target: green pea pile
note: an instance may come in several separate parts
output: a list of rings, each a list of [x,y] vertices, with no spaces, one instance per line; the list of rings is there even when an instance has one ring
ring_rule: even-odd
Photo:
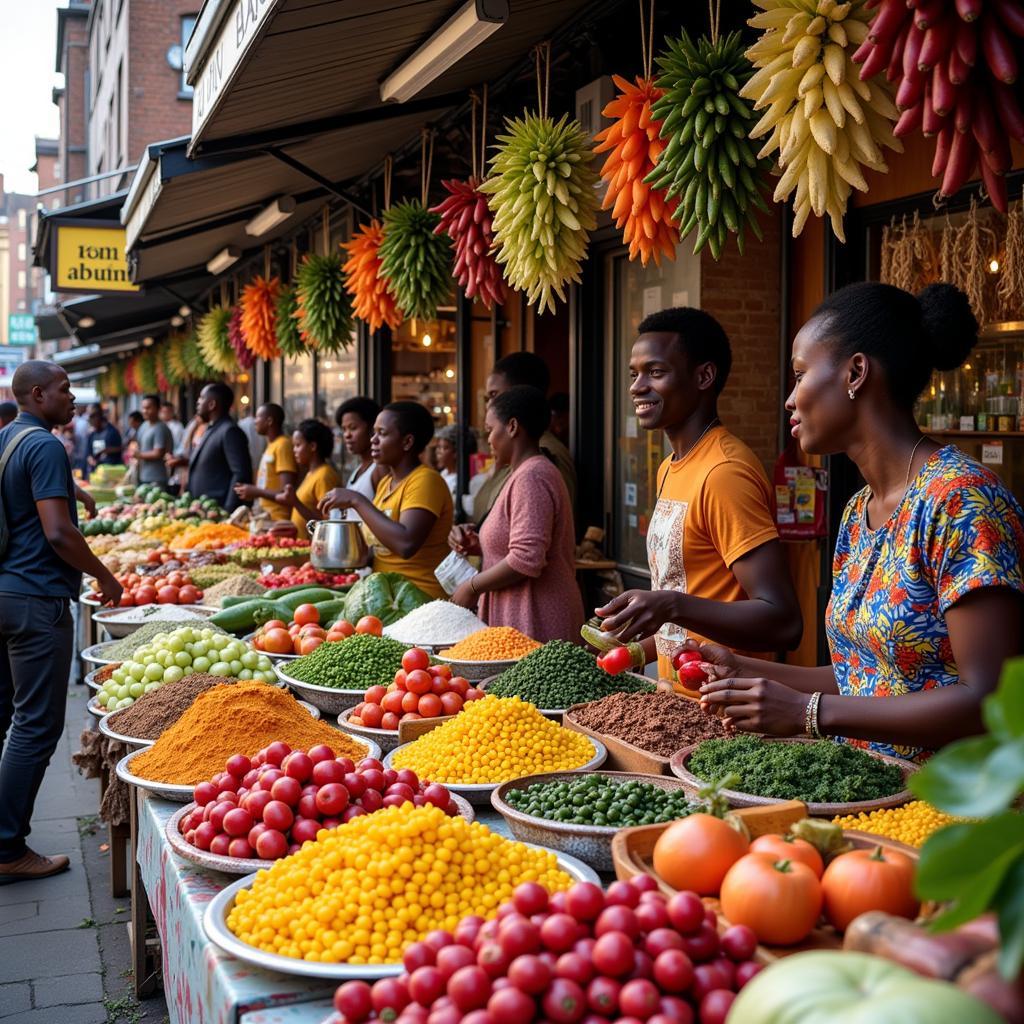
[[[487,688],[488,693],[503,697],[518,697],[542,709],[564,709],[576,704],[596,700],[617,692],[650,692],[655,689],[653,685],[630,673],[611,675],[598,667],[594,656],[576,645],[564,640],[554,640],[533,651],[500,675]]]
[[[406,645],[385,637],[379,637],[369,634],[356,634],[342,641],[323,643],[310,654],[291,663],[286,669],[287,674],[293,678],[310,684],[345,690],[364,690],[373,685],[389,685],[400,668]]]
[[[548,820],[581,825],[609,826],[618,828],[661,823],[684,817],[700,809],[688,801],[683,789],[666,790],[652,784],[634,780],[620,781],[595,773],[586,773],[564,782],[539,783],[520,789],[511,790],[506,797],[508,803],[522,813]]]

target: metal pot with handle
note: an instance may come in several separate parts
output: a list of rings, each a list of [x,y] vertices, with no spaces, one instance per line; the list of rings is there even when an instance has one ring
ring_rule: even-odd
[[[312,536],[310,558],[312,564],[318,571],[329,572],[348,571],[368,565],[371,554],[362,535],[358,518],[346,518],[346,510],[332,509],[328,519],[308,522],[306,527]]]

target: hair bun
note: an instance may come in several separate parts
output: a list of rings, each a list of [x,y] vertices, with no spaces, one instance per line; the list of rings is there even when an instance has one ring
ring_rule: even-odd
[[[917,296],[921,309],[923,333],[927,357],[935,368],[941,371],[955,369],[964,363],[978,340],[979,325],[965,293],[954,285],[946,283],[937,283],[926,286]]]

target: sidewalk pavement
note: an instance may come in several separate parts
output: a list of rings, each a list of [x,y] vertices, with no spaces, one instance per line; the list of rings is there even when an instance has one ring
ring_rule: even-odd
[[[106,827],[98,820],[99,780],[83,778],[70,761],[84,726],[92,719],[85,707],[91,692],[85,686],[69,685],[66,729],[48,770],[36,804],[29,844],[42,854],[66,853],[70,858],[71,870],[48,879],[0,886],[0,1020],[5,1024],[160,1024],[168,1019],[162,994],[140,1003],[132,995],[131,959],[127,934],[130,900],[111,898]]]

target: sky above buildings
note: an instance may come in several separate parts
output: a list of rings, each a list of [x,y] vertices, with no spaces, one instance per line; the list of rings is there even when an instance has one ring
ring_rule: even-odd
[[[36,136],[56,137],[59,129],[57,108],[52,102],[52,89],[61,83],[63,77],[54,72],[57,17],[55,12],[59,6],[66,6],[66,0],[0,0],[0,24],[5,43],[0,68],[0,95],[3,99],[3,111],[0,119],[0,171],[4,176],[6,190],[33,194],[36,189],[35,176],[28,171],[34,162],[34,140]]]

